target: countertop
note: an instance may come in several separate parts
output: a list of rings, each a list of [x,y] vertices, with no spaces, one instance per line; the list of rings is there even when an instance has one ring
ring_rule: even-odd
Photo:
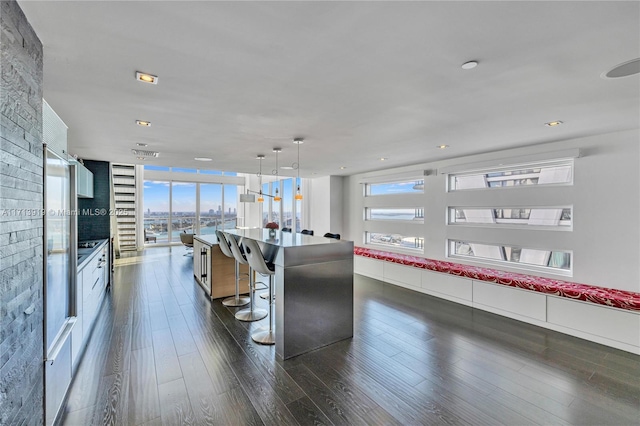
[[[293,247],[310,246],[334,244],[338,244],[345,243],[345,240],[338,240],[330,238],[326,238],[321,236],[311,236],[306,234],[285,232],[277,230],[270,236],[270,229],[236,229],[227,231],[227,232],[238,237],[247,238],[275,246],[286,248]]]
[[[90,248],[78,248],[77,255],[77,270],[80,271],[84,267],[87,262],[93,255],[95,253],[99,250],[101,250],[104,244],[108,242],[108,239],[103,239],[99,240],[94,240],[90,241],[99,243],[95,246]],[[87,242],[86,240],[82,242]]]

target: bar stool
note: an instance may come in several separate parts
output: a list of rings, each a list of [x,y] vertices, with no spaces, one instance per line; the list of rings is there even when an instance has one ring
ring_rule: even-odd
[[[235,315],[237,320],[249,322],[260,320],[267,316],[267,311],[264,309],[254,309],[254,299],[255,283],[253,269],[249,265],[250,289],[250,297],[249,308],[238,311]],[[229,243],[231,251],[238,264],[243,264],[247,265],[249,264],[235,237],[227,233],[223,233]]]
[[[246,305],[250,302],[250,298],[245,296],[240,296],[239,293],[239,264],[231,251],[229,243],[223,232],[219,230],[215,231],[219,241],[219,246],[224,255],[231,258],[235,260],[235,296],[228,297],[222,301],[222,305],[230,307],[238,307]]]
[[[314,231],[312,230],[303,229],[301,232],[301,234],[308,235],[314,236],[312,235],[314,235]]]
[[[325,232],[324,237],[329,238],[336,239],[340,240],[341,235],[337,233],[326,233]]]
[[[266,330],[262,330],[252,334],[252,339],[257,343],[270,345],[275,344],[275,334],[273,330],[273,287],[273,277],[275,273],[275,267],[272,262],[267,263],[263,256],[262,251],[255,240],[243,239],[242,243],[247,261],[253,270],[263,275],[269,275],[269,328]]]

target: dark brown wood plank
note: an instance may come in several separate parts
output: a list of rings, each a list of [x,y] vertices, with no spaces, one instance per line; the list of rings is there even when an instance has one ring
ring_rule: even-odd
[[[225,413],[228,419],[227,424],[232,425],[254,426],[263,425],[264,423],[251,403],[250,399],[240,386],[229,389],[226,393],[219,394],[219,399],[221,406],[225,407]]]
[[[306,425],[322,426],[325,425],[334,425],[311,400],[306,396],[291,402],[287,406],[289,410],[295,417],[299,424]]]
[[[227,419],[225,415],[225,409],[216,394],[212,383],[206,373],[206,368],[198,352],[196,351],[179,357],[180,364],[182,369],[185,384],[193,412],[196,424],[225,424]]]
[[[244,391],[248,396],[250,401],[262,420],[266,424],[289,425],[294,425],[298,423],[287,408],[285,403],[278,397],[274,390],[268,383],[254,364],[246,358],[231,364],[231,368],[238,379]]]
[[[142,348],[152,347],[153,344],[152,337],[151,321],[148,312],[145,306],[145,311],[141,310],[133,313],[132,327],[131,348],[133,350],[144,349]]]
[[[195,419],[184,382],[182,378],[169,382],[159,384],[158,389],[161,411],[162,424],[167,426],[186,425],[196,425]]]
[[[306,358],[305,365],[320,378],[327,377],[322,381],[327,383],[327,379],[333,383],[347,383],[349,387],[359,389],[378,404],[382,408],[403,424],[464,424],[462,420],[446,410],[442,410],[432,404],[426,405],[411,403],[407,403],[404,398],[400,398],[385,386],[360,371],[347,357],[338,355],[337,351],[327,350],[317,352]],[[411,398],[412,389],[405,389],[404,397]]]
[[[124,373],[118,373],[105,377],[101,384],[101,392],[97,400],[91,425],[116,425],[125,424],[128,420],[128,402],[129,376],[128,372]]]
[[[170,328],[177,354],[179,356],[191,353],[197,351],[197,347],[185,320],[181,312],[179,314],[168,318]]]
[[[154,302],[149,304],[149,315],[151,326],[152,331],[167,329],[169,328],[169,326],[163,303],[161,302]]]
[[[170,328],[158,330],[153,332],[153,344],[154,358],[156,369],[156,378],[158,385],[174,381],[182,377],[182,373],[173,341]]]
[[[131,351],[131,364],[129,384],[130,384],[129,397],[129,424],[136,425],[150,421],[161,416],[156,378],[156,369],[153,351],[153,346]]]

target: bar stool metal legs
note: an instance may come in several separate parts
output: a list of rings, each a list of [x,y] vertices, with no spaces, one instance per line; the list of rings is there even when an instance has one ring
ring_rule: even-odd
[[[267,330],[259,331],[252,334],[252,340],[258,343],[262,344],[271,345],[275,344],[275,334],[273,328],[274,317],[273,314],[273,275],[269,275],[269,326]]]
[[[261,320],[267,316],[267,311],[263,309],[254,309],[254,295],[255,287],[254,272],[252,268],[249,268],[250,280],[250,297],[249,308],[238,311],[235,315],[235,318],[241,321],[251,322]]]
[[[219,247],[225,256],[232,258],[235,262],[235,295],[223,300],[222,303],[225,306],[232,307],[236,307],[243,306],[248,304],[251,298],[244,296],[240,296],[239,291],[239,262],[235,258],[232,252],[228,241],[226,237],[222,231],[218,230],[216,232],[219,242]]]
[[[252,334],[252,338],[256,343],[271,345],[275,344],[274,322],[273,307],[273,298],[275,266],[271,263],[268,264],[258,244],[255,240],[243,239],[242,243],[247,261],[253,270],[263,275],[269,275],[269,326],[267,330],[261,330]]]
[[[239,291],[239,285],[240,277],[239,268],[239,264],[236,260],[235,265],[235,295],[223,300],[222,303],[224,306],[233,307],[238,307],[246,305],[250,302],[250,298],[246,296],[240,296]]]

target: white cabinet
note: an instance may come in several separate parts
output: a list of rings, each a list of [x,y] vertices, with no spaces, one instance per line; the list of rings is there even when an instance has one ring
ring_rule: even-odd
[[[109,264],[109,244],[107,243],[91,254],[88,260],[83,262],[77,276],[76,303],[76,323],[72,333],[72,363],[75,367],[83,348],[86,344],[89,335],[94,322],[97,316],[105,291],[106,286],[109,282],[110,277]]]
[[[82,270],[78,273],[77,280],[75,304],[76,314],[76,322],[72,331],[71,362],[75,372],[79,355],[83,346],[84,339],[83,320],[83,295],[82,276],[83,272]]]
[[[77,196],[80,198],[94,198],[94,180],[93,173],[89,170],[81,163],[76,163],[76,180]]]

